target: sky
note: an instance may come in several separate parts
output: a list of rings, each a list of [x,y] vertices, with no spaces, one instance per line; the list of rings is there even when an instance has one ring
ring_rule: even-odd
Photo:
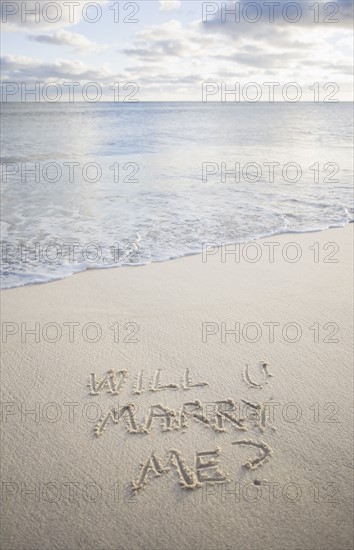
[[[269,2],[263,0],[232,2],[209,2],[189,0],[145,0],[132,2],[123,0],[104,0],[93,2],[87,0],[33,1],[1,1],[2,35],[2,84],[11,82],[43,85],[54,82],[63,92],[62,99],[68,99],[65,83],[76,82],[81,85],[73,90],[73,99],[81,99],[81,86],[94,81],[103,91],[102,99],[111,100],[118,97],[113,91],[115,83],[119,83],[121,92],[119,99],[126,98],[135,88],[123,89],[127,83],[136,83],[135,96],[141,101],[184,101],[221,100],[223,82],[225,90],[236,89],[235,83],[240,83],[240,100],[256,97],[267,101],[270,89],[263,83],[276,82],[275,99],[284,100],[284,86],[294,81],[301,90],[301,99],[312,99],[315,92],[314,83],[318,83],[317,93],[321,99],[333,92],[333,97],[343,100],[351,100],[353,42],[352,33],[352,1],[336,0],[332,2],[306,0]],[[20,91],[6,87],[6,100],[18,99]],[[249,83],[258,83],[253,96],[248,87]],[[211,92],[205,95],[206,83],[215,83],[207,89]],[[325,86],[330,82],[336,83],[337,88]],[[226,99],[234,101],[236,97],[230,94]]]

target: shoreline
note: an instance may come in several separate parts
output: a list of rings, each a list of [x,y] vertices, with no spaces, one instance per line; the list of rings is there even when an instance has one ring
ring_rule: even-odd
[[[128,264],[93,267],[90,266],[85,269],[71,273],[65,276],[46,281],[31,282],[20,285],[9,287],[0,287],[0,293],[16,289],[41,285],[46,285],[70,278],[74,276],[93,271],[102,271],[121,268],[141,268],[155,264],[160,264],[172,262],[178,260],[182,260],[189,257],[202,256],[203,252],[198,251],[187,253],[183,255],[160,260],[152,260],[148,262],[135,264],[133,263]],[[340,229],[344,229],[354,223],[354,220],[350,220],[343,225],[335,226],[322,229],[308,229],[304,231],[298,231],[294,230],[288,231],[281,231],[264,236],[258,237],[251,240],[239,241],[234,241],[217,243],[218,248],[221,249],[226,246],[246,245],[274,237],[290,235],[304,235],[316,233],[320,233]],[[214,244],[208,241],[201,244]]]

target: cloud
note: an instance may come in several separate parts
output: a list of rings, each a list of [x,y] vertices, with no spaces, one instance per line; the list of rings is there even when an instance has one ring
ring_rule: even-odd
[[[122,76],[113,73],[106,64],[99,68],[93,67],[81,61],[70,61],[63,59],[59,59],[53,62],[46,63],[38,59],[31,58],[26,56],[6,55],[1,58],[2,72],[3,80],[15,82],[24,81],[33,81],[37,80],[43,83],[51,82],[72,81],[80,81],[81,83],[90,82],[113,82],[114,79]]]
[[[63,30],[59,30],[53,34],[29,35],[29,39],[36,42],[64,46],[70,46],[74,51],[83,53],[88,52],[98,52],[108,47],[107,45],[101,45],[90,41],[89,39],[82,35]]]
[[[338,82],[347,82],[351,64],[349,41],[349,33],[345,23],[341,26],[312,23],[310,34],[309,20],[300,24],[291,25],[276,19],[273,24],[263,20],[255,24],[244,22],[239,25],[234,23],[223,24],[217,18],[205,26],[201,19],[186,25],[176,20],[148,27],[136,33],[132,41],[123,52],[136,62],[134,66],[136,78],[148,86],[166,89],[170,86],[183,86],[198,89],[199,84],[206,81],[231,82],[257,82],[278,81],[284,83],[296,80],[300,84],[312,84],[316,81],[328,81],[334,79]]]
[[[160,0],[160,10],[163,11],[171,11],[176,10],[180,8],[182,4],[181,0]]]
[[[173,20],[166,23],[150,27],[138,32],[132,45],[124,50],[127,55],[134,56],[142,60],[159,61],[173,57],[177,59],[193,56],[202,55],[204,49],[212,47],[215,40],[214,38],[205,36],[192,26],[190,28],[184,27],[178,20]]]
[[[2,30],[10,32],[24,32],[41,29],[50,30],[65,27],[79,23],[83,18],[92,19],[95,17],[95,8],[89,5],[94,3],[89,0],[75,0],[71,6],[69,1],[63,3],[58,1],[54,2],[49,2],[46,0],[13,0],[8,2],[1,2],[0,7],[0,15],[2,23]],[[97,4],[102,8],[104,5],[108,4],[109,0],[100,0]]]
[[[253,26],[250,33],[226,33],[216,32],[214,26],[209,32],[205,32],[198,20],[187,27],[183,26],[179,21],[173,20],[165,23],[147,28],[135,34],[135,41],[123,52],[128,55],[134,57],[142,62],[153,62],[171,66],[171,63],[180,64],[182,59],[184,60],[183,71],[189,64],[200,62],[204,64],[214,61],[218,66],[221,60],[228,60],[234,64],[247,65],[248,57],[250,60],[249,67],[256,67],[260,68],[275,67],[281,63],[286,52],[288,61],[298,59],[303,61],[308,53],[318,46],[319,39],[312,38],[310,42],[307,33],[290,33],[278,28],[274,28],[271,33],[271,41],[269,31],[263,26]]]
[[[203,26],[205,30],[231,34],[235,37],[249,33],[253,34],[265,28],[270,37],[273,31],[287,30],[285,32],[293,32],[303,27],[315,29],[321,27],[329,31],[338,31],[341,27],[352,29],[353,11],[353,5],[351,1],[345,0],[335,0],[330,3],[326,0],[320,0],[316,3],[317,7],[307,0],[301,0],[291,3],[275,3],[272,10],[269,5],[274,3],[261,0],[256,0],[252,2],[245,0],[239,0],[235,3],[229,0],[221,4],[210,2],[210,6],[203,8]]]
[[[91,81],[103,84],[117,82],[137,82],[145,94],[151,94],[150,98],[167,98],[175,97],[176,90],[182,99],[192,97],[200,98],[201,82],[258,82],[277,81],[284,83],[296,80],[300,84],[334,80],[338,82],[349,82],[351,63],[350,49],[351,39],[346,16],[348,10],[342,0],[337,0],[344,11],[334,16],[342,19],[341,24],[314,23],[309,17],[296,24],[290,24],[278,18],[272,23],[263,20],[252,24],[245,21],[236,24],[230,20],[222,24],[218,12],[204,24],[201,19],[201,9],[199,19],[188,24],[174,19],[169,21],[132,30],[129,43],[117,52],[120,58],[125,53],[124,66],[131,65],[117,75],[114,57],[110,59],[112,70],[107,63],[98,68],[79,61],[58,60],[46,62],[28,57],[9,55],[3,58],[3,73],[5,80],[53,82],[78,81],[85,83]],[[85,36],[62,29],[35,33],[33,25],[30,29],[30,40],[45,44],[64,45],[79,53],[96,51],[104,47],[91,41]]]

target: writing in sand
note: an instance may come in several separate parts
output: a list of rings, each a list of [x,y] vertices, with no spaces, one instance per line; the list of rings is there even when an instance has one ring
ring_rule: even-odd
[[[161,403],[150,405],[143,420],[137,420],[137,403],[129,402],[117,407],[111,407],[100,419],[94,429],[96,436],[102,436],[110,424],[116,425],[123,424],[129,434],[144,435],[150,434],[157,422],[162,432],[178,430],[185,431],[192,421],[201,424],[217,433],[228,432],[228,428],[246,433],[250,423],[262,433],[266,428],[266,408],[246,400],[241,400],[247,408],[246,415],[241,414],[241,406],[228,397],[208,404],[208,411],[200,400],[189,400],[182,403],[177,409]],[[147,485],[149,479],[159,477],[171,471],[172,467],[177,471],[180,485],[184,488],[195,489],[205,483],[224,482],[228,476],[219,468],[219,457],[222,453],[220,446],[210,451],[199,451],[195,452],[194,467],[188,466],[179,449],[169,449],[163,459],[154,452],[140,465],[140,473],[132,483],[132,490],[138,491]],[[131,391],[134,395],[138,396],[146,392],[160,392],[170,390],[188,391],[194,388],[202,388],[210,385],[204,381],[194,382],[189,369],[185,369],[181,378],[177,383],[162,384],[160,368],[148,380],[143,369],[134,379]],[[98,396],[103,390],[114,396],[120,395],[129,378],[129,371],[111,369],[100,378],[95,373],[91,373],[88,385],[92,396]],[[256,456],[248,459],[244,466],[249,469],[255,469],[269,460],[273,451],[267,443],[244,438],[231,442],[231,445],[247,446],[257,451]],[[244,381],[251,387],[257,387],[261,389],[271,375],[266,362],[261,362],[258,366],[263,377],[263,383],[258,383],[251,379],[248,364],[244,371]]]

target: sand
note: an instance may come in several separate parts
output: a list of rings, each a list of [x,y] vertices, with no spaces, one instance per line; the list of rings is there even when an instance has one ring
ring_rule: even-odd
[[[2,536],[2,549],[188,549],[311,550],[348,549],[353,547],[352,514],[352,266],[353,224],[344,228],[304,234],[283,235],[257,241],[262,258],[254,263],[228,255],[222,263],[221,250],[214,249],[203,263],[201,255],[143,267],[94,270],[53,283],[2,291]],[[272,263],[266,243],[278,243]],[[303,256],[296,262],[289,261],[299,249]],[[37,324],[37,336],[24,333]]]

